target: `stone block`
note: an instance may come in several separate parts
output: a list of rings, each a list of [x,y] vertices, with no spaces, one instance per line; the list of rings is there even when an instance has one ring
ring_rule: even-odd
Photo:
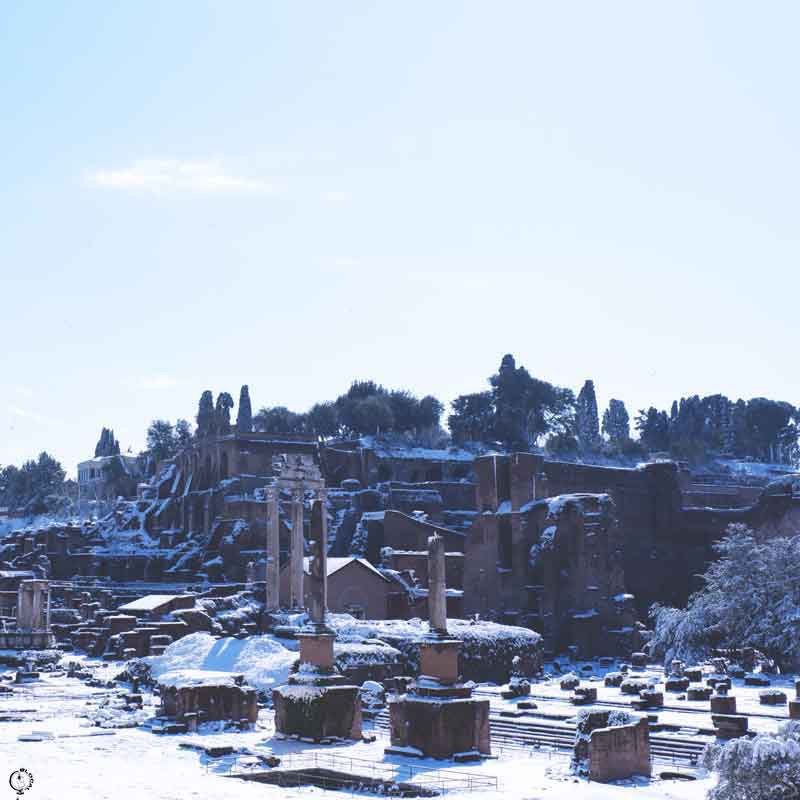
[[[763,705],[783,705],[787,703],[787,696],[785,692],[777,689],[768,689],[760,692],[759,695],[759,702]]]
[[[489,730],[489,701],[470,698],[457,698],[445,700],[436,700],[409,695],[389,704],[391,746],[402,748],[414,748],[426,756],[438,759],[450,759],[457,753],[476,753],[489,756],[491,752]]]
[[[645,718],[633,724],[597,729],[590,733],[588,765],[590,780],[604,783],[640,775],[649,777],[651,773],[650,756],[649,725]]]
[[[651,688],[651,684],[647,681],[634,678],[628,678],[622,682],[619,687],[622,694],[639,695],[644,690]]]
[[[734,715],[712,714],[712,722],[716,730],[716,737],[722,739],[728,739],[735,738],[746,735],[748,730],[748,718],[745,716]]]
[[[420,643],[420,675],[432,677],[444,683],[454,683],[458,681],[459,675],[458,663],[459,649],[461,644],[459,640],[427,640]]]
[[[276,731],[286,736],[294,736],[315,741],[332,738],[357,740],[361,738],[362,728],[362,716],[361,701],[358,687],[346,685],[330,686],[317,686],[304,684],[294,685],[290,684],[273,690]]]
[[[560,682],[560,686],[561,690],[568,691],[574,690],[580,683],[580,679],[576,676],[571,674],[563,677]]]
[[[303,633],[297,635],[300,642],[300,663],[305,664],[311,664],[323,670],[332,670],[334,663],[334,651],[333,647],[334,635],[330,634],[309,634]]]
[[[585,705],[593,703],[597,701],[597,689],[594,687],[577,687],[575,690],[573,695],[570,700],[573,705]]]
[[[674,677],[670,676],[665,681],[665,690],[673,692],[683,692],[688,689],[690,682],[688,678],[682,677]]]
[[[631,654],[630,661],[631,666],[639,668],[645,668],[647,665],[647,655],[642,652],[635,652]]]
[[[706,701],[710,699],[713,692],[712,687],[689,687],[687,691],[687,700],[692,701]]]
[[[736,715],[736,697],[725,695],[713,695],[710,699],[710,707],[712,714],[723,715]]]

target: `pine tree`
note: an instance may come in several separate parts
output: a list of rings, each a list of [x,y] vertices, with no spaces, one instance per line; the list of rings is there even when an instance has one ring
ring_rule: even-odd
[[[175,441],[178,450],[181,450],[190,444],[192,437],[191,427],[189,422],[185,419],[178,419],[175,426]]]
[[[202,394],[199,402],[198,411],[196,419],[197,425],[197,435],[199,439],[214,434],[215,428],[213,397],[211,390],[205,390]]]
[[[578,440],[582,448],[589,451],[597,450],[600,443],[599,418],[594,384],[592,380],[586,380],[577,398],[576,405],[576,427]]]
[[[629,415],[623,401],[616,399],[610,399],[608,407],[604,413],[603,417],[602,430],[612,444],[620,446],[630,439],[630,424]]]
[[[174,457],[176,450],[176,441],[173,426],[166,420],[153,420],[148,428],[146,436],[147,446],[154,458],[158,461]]]

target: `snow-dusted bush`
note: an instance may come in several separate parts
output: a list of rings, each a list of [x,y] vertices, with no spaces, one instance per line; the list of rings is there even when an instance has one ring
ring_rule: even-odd
[[[800,795],[800,723],[790,722],[785,724],[774,734],[759,733],[752,739],[744,737],[732,740],[724,744],[712,744],[707,747],[703,757],[703,766],[718,772],[719,776],[718,784],[708,793],[708,800],[755,800],[759,798],[793,798]]]
[[[800,665],[800,575],[795,566],[800,559],[800,537],[771,539],[763,542],[757,540],[745,525],[729,525],[727,536],[714,546],[720,557],[703,575],[704,587],[691,597],[685,610],[655,605],[650,609],[655,629],[650,645],[652,657],[661,657],[667,663],[676,658],[695,663],[709,656],[712,648],[752,646],[763,652],[784,668]]]

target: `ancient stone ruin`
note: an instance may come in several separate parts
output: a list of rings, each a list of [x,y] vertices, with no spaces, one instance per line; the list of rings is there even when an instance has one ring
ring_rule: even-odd
[[[4,630],[0,631],[0,649],[44,649],[52,646],[54,639],[50,624],[50,584],[48,580],[30,579],[20,581],[18,585],[14,629],[9,631]]]
[[[350,684],[335,668],[333,650],[335,634],[326,624],[327,564],[327,526],[323,499],[317,499],[312,503],[311,520],[312,539],[311,585],[309,615],[310,623],[298,637],[300,641],[300,662],[298,671],[290,676],[288,684],[273,690],[276,730],[279,735],[290,736],[318,741],[329,739],[360,739],[362,724],[361,701],[358,687]]]
[[[211,671],[193,672],[181,671],[162,675],[158,680],[163,714],[175,718],[177,722],[187,724],[187,730],[194,730],[198,722],[218,720],[229,720],[237,722],[242,726],[254,724],[258,717],[257,693],[255,689],[244,684],[243,676]]]
[[[573,759],[573,769],[593,781],[608,782],[639,775],[649,777],[651,773],[649,728],[647,718],[628,714],[624,712],[590,710],[581,714],[578,721]]]
[[[407,693],[402,695],[389,705],[391,746],[386,751],[390,753],[410,755],[415,754],[441,759],[467,759],[491,755],[489,724],[489,701],[473,699],[471,686],[460,683],[458,661],[460,641],[449,636],[447,628],[445,585],[445,543],[442,537],[435,535],[428,540],[429,564],[429,634],[420,644],[420,676]]]

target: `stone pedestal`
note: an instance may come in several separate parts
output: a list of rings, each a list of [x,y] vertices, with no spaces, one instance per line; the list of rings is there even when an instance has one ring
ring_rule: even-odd
[[[389,704],[391,745],[386,753],[410,755],[421,755],[438,759],[451,759],[455,754],[482,756],[490,755],[489,701],[472,699],[470,688],[454,687],[432,694],[419,693],[425,687],[418,683],[413,694],[408,694]]]
[[[454,684],[458,681],[459,673],[458,660],[459,656],[460,640],[434,638],[425,640],[420,643],[420,680],[434,678],[443,684]]]
[[[288,684],[273,690],[276,730],[279,734],[318,741],[325,739],[360,739],[362,732],[362,714],[359,687],[346,684],[343,675],[316,676],[306,673],[290,677]]]
[[[349,684],[346,678],[335,670],[333,656],[333,643],[335,636],[332,632],[309,633],[300,634],[300,668],[298,672],[290,676],[288,684],[273,690],[276,730],[280,735],[311,739],[317,741],[330,738],[339,739],[360,739],[362,732],[362,713],[359,687]]]
[[[334,633],[301,633],[296,636],[300,643],[300,664],[313,664],[322,671],[332,671],[334,666],[333,645],[335,637]]]

